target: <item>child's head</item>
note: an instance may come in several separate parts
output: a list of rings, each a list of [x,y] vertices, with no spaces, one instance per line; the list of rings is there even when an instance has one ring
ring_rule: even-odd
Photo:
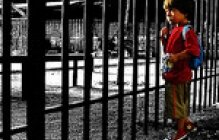
[[[178,17],[181,18],[178,16],[183,16],[186,20],[191,21],[193,20],[194,12],[194,0],[164,0],[163,7],[166,12],[166,16],[168,21],[174,24],[175,21],[171,21],[174,20],[176,19],[174,19],[171,18],[178,18]],[[178,25],[178,19],[175,20],[177,20],[176,23],[177,21],[176,25],[177,23]],[[176,15],[174,17],[174,14],[178,14]],[[180,20],[179,22],[181,22]]]

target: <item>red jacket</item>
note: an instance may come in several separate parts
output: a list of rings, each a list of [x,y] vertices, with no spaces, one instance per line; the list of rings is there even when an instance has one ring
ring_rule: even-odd
[[[189,30],[186,34],[186,38],[187,39],[183,40],[182,35],[183,26],[178,26],[180,27],[174,27],[168,40],[167,44],[165,48],[165,53],[175,54],[180,52],[184,50],[188,50],[186,51],[193,56],[199,56],[200,52],[198,41],[197,37],[193,29]],[[164,79],[169,82],[174,83],[186,83],[192,79],[192,71],[190,67],[189,66],[189,60],[181,60],[177,62],[176,62],[171,70],[164,75]]]

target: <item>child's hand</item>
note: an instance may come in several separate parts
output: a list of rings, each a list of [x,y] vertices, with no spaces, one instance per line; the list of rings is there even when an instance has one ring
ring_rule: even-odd
[[[169,29],[167,27],[163,27],[160,31],[160,35],[161,47],[162,45],[165,49],[166,44],[167,46],[167,42],[169,31]],[[164,51],[165,51],[165,50],[164,49]]]
[[[190,59],[191,57],[187,50],[185,50],[179,53],[173,54],[171,54],[169,56],[169,60],[168,61],[172,63],[176,63],[177,61],[186,60]]]
[[[176,63],[178,60],[178,55],[176,54],[170,54],[168,61],[172,63]]]
[[[163,27],[160,32],[160,37],[162,38],[166,38],[169,33],[169,31],[167,27]]]

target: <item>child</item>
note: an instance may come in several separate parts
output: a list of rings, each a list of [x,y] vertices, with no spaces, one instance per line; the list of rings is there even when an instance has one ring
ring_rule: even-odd
[[[175,136],[174,135],[174,140],[180,140],[185,138],[189,132],[195,129],[195,126],[189,118],[189,114],[190,82],[192,78],[192,71],[190,67],[189,68],[189,63],[191,56],[199,56],[200,52],[197,37],[193,29],[189,30],[186,34],[186,38],[184,41],[182,37],[182,33],[183,27],[187,24],[189,24],[192,19],[193,11],[193,0],[164,0],[163,7],[165,11],[167,20],[171,25],[172,29],[169,31],[167,27],[163,27],[160,32],[162,46],[164,46],[163,51],[164,49],[164,57],[165,61],[164,68],[168,68],[163,71],[163,78],[165,79],[166,83],[165,87],[166,91],[165,96],[167,117],[171,118],[176,120],[177,126],[177,132]]]

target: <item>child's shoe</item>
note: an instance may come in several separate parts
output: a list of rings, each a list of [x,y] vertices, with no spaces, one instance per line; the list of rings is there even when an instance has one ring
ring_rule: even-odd
[[[181,129],[182,130],[178,130],[174,138],[172,139],[175,140],[182,140],[186,138],[188,134],[185,130]]]
[[[192,121],[189,121],[185,122],[185,131],[188,133],[197,131],[197,124],[190,122]]]

